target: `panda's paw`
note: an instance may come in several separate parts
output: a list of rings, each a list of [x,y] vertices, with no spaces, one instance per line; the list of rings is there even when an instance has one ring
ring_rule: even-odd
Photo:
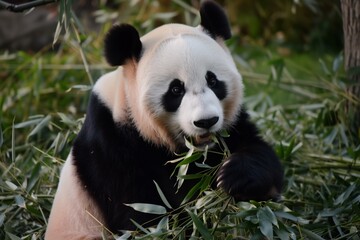
[[[226,160],[220,168],[217,174],[217,187],[221,188],[228,194],[235,198],[236,201],[248,201],[250,200],[263,201],[271,199],[275,201],[279,200],[281,188],[274,182],[274,171],[273,171],[262,164],[258,160],[248,156],[240,156],[240,154],[233,154]]]

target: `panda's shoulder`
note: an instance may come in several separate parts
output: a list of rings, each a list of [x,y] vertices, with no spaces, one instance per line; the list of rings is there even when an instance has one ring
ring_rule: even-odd
[[[101,76],[96,82],[92,90],[92,93],[97,95],[100,99],[104,101],[109,100],[105,98],[108,98],[114,96],[115,94],[117,82],[121,80],[122,76],[122,67],[117,68],[117,69],[107,73]]]
[[[125,97],[125,92],[123,71],[123,67],[119,67],[115,70],[105,74],[99,78],[93,88],[92,93],[92,99],[96,99],[96,101],[91,101],[89,106],[88,111],[92,111],[95,109],[93,105],[101,105],[109,110],[115,122],[124,122],[128,120],[126,111],[127,107]]]

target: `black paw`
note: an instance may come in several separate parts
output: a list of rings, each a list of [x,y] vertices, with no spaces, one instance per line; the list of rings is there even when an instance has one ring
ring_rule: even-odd
[[[279,200],[281,191],[283,174],[281,166],[276,156],[269,157],[259,153],[249,155],[249,154],[234,153],[224,163],[219,170],[217,176],[217,187],[221,188],[230,195],[234,197],[236,201],[246,201],[250,200],[263,201],[271,199],[275,201]]]

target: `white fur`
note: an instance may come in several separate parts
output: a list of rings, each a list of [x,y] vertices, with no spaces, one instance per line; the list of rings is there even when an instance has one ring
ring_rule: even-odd
[[[126,112],[127,104],[126,95],[124,90],[126,81],[123,75],[122,67],[120,67],[116,70],[108,73],[102,76],[96,83],[93,89],[93,91],[100,97],[103,102],[110,110],[112,112],[113,118],[116,122],[127,122],[126,116]]]
[[[84,190],[82,186],[79,185],[79,181],[76,175],[73,163],[72,157],[70,154],[64,165],[61,174],[60,180],[53,204],[51,212],[45,237],[46,240],[82,239],[101,239],[101,234],[104,230],[100,223],[102,222],[102,218],[92,200]]]
[[[183,141],[183,136],[182,131],[185,135],[192,136],[205,134],[205,130],[197,127],[193,123],[194,121],[215,116],[219,116],[219,120],[210,130],[210,132],[215,132],[230,125],[234,122],[236,116],[240,109],[243,93],[243,89],[242,80],[229,53],[224,47],[204,33],[198,28],[193,28],[177,24],[173,25],[166,25],[152,32],[152,34],[156,34],[156,31],[172,33],[161,39],[159,35],[144,37],[145,45],[149,50],[145,52],[139,63],[137,73],[137,81],[139,81],[139,90],[137,95],[140,99],[138,108],[143,109],[142,114],[149,123],[154,122],[155,129],[159,125],[166,125],[167,134],[171,136],[166,139],[165,145],[171,144],[175,145]],[[167,90],[170,82],[176,78],[185,83],[185,94],[177,113],[168,113],[164,111],[161,105],[161,97]],[[222,101],[218,99],[211,89],[207,87],[205,76],[207,71],[211,71],[217,75],[218,79],[225,82],[227,87],[228,93],[227,97]],[[146,40],[149,38],[152,45],[148,46]],[[139,123],[140,129],[143,122]],[[150,134],[150,140],[154,135]],[[157,36],[157,42],[154,40]]]

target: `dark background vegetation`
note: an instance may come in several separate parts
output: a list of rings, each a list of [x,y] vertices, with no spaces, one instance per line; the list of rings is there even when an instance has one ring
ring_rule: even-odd
[[[227,43],[243,76],[246,87],[246,105],[266,140],[274,146],[285,168],[286,178],[282,201],[278,203],[266,202],[236,203],[219,192],[201,186],[207,192],[196,201],[187,205],[189,218],[194,226],[193,239],[265,239],[327,239],[359,239],[360,219],[360,157],[359,134],[349,128],[345,104],[347,97],[346,87],[348,83],[343,66],[343,36],[340,6],[339,1],[309,0],[283,0],[275,1],[255,0],[219,1],[227,9],[234,35]],[[105,63],[102,51],[104,35],[113,23],[124,22],[133,24],[143,34],[164,23],[178,22],[196,26],[200,22],[197,13],[199,1],[172,0],[90,1],[63,1],[20,13],[0,12],[0,232],[0,239],[42,239],[45,230],[61,167],[69,152],[72,141],[81,127],[91,87],[98,77],[112,69]],[[164,224],[154,230],[140,229],[136,234],[153,238],[181,238],[185,229],[175,225]]]

